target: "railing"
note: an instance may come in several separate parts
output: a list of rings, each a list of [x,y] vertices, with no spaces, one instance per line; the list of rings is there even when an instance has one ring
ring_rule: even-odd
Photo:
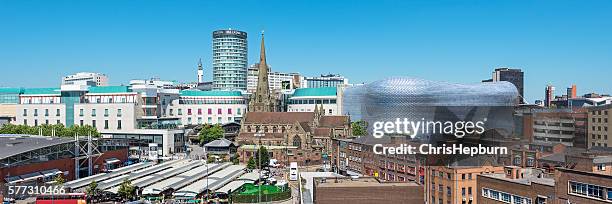
[[[233,194],[231,197],[232,202],[235,203],[251,203],[266,202],[277,201],[286,200],[291,198],[291,191],[288,187],[287,190],[283,192],[272,193],[264,194],[261,195],[261,199],[259,199],[259,195],[256,194],[252,195],[247,195]]]

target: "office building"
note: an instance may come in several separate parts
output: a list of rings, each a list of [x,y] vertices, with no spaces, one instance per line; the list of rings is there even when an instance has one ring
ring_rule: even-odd
[[[212,33],[213,43],[212,59],[213,69],[213,90],[246,90],[247,86],[247,72],[248,52],[247,33],[242,31],[234,30],[228,29],[230,30],[217,30]]]
[[[612,147],[612,104],[608,104],[610,105],[599,106],[588,108],[588,141],[587,143],[589,148],[596,147]]]
[[[477,178],[479,174],[499,173],[504,171],[503,167],[492,166],[489,164],[483,163],[482,165],[476,166],[430,166],[426,167],[425,176],[425,199],[426,203],[433,203],[446,204],[450,203],[455,204],[478,204],[478,193]]]
[[[424,184],[424,164],[423,157],[418,157],[412,154],[390,155],[386,154],[375,154],[373,150],[375,144],[385,144],[382,146],[396,146],[400,144],[413,144],[401,137],[386,137],[379,140],[373,139],[372,137],[362,136],[363,137],[342,139],[340,138],[334,138],[332,142],[333,147],[333,152],[331,155],[331,166],[334,171],[344,175],[363,176],[367,176],[376,177],[378,180],[388,182],[415,182],[420,184]]]
[[[553,177],[540,170],[531,168],[522,168],[514,166],[505,166],[503,172],[481,174],[477,176],[477,186],[476,191],[479,204],[523,203],[524,204],[554,203],[555,193],[555,181]]]
[[[327,74],[325,75],[323,74],[318,77],[304,77],[301,83],[301,87],[305,88],[309,88],[330,87],[336,87],[340,85],[347,85],[348,83],[348,79],[338,74]]]
[[[300,77],[299,73],[292,73],[276,72],[268,71],[268,78],[269,88],[271,93],[277,93],[284,90],[291,90],[295,89],[299,87],[299,81]],[[259,62],[250,66],[248,70],[247,81],[247,92],[251,94],[255,92],[257,87],[259,76]],[[272,69],[268,66],[270,71]]]
[[[84,72],[80,72],[72,75],[66,76],[62,79],[62,84],[65,85],[79,84],[83,85],[92,86],[108,86],[108,77],[104,74],[98,73]]]
[[[568,99],[572,99],[577,97],[577,88],[575,84],[572,84],[572,86],[567,88],[567,95]]]
[[[556,203],[563,204],[567,203],[576,204],[586,203],[591,204],[603,204],[612,202],[612,175],[607,175],[571,169],[565,168],[558,168],[555,172],[555,179],[556,183],[555,188]]]
[[[560,143],[567,146],[586,147],[587,139],[586,140],[587,132],[587,113],[586,109],[544,109],[532,113],[533,127],[533,141],[537,142]]]
[[[246,97],[243,96],[240,91],[210,91],[188,90],[182,90],[178,100],[172,100],[171,104],[167,107],[167,111],[168,117],[178,118],[182,124],[189,126],[193,125],[210,124],[224,124],[236,122],[240,122],[247,110]]]
[[[317,106],[322,105],[322,108],[325,115],[340,115],[342,111],[341,107],[342,101],[342,87],[322,87],[318,88],[302,88],[296,89],[288,101],[287,112],[310,112],[314,111]]]
[[[521,104],[525,102],[524,97],[524,74],[521,69],[499,68],[497,68],[493,71],[492,76],[490,82],[495,82],[506,81],[512,83],[517,88],[519,95],[519,100]]]
[[[14,123],[16,119],[17,111],[17,104],[19,104],[19,95],[23,94],[24,88],[6,88],[2,87],[0,90],[0,125],[7,123]]]
[[[555,89],[555,87],[551,85],[547,85],[545,89],[545,93],[544,106],[547,107],[551,107],[553,101],[555,97],[554,95]]]

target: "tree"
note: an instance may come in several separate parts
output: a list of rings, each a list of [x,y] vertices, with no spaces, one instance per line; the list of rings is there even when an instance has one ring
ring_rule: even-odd
[[[254,158],[252,157],[250,157],[247,164],[247,168],[251,170],[256,168],[256,164]]]
[[[239,163],[239,158],[237,154],[233,155],[230,159],[230,160],[234,165],[238,165]]]
[[[95,197],[98,191],[98,185],[96,181],[94,180],[93,180],[86,189],[86,191],[87,195],[91,197]]]
[[[199,133],[199,136],[200,144],[203,145],[212,141],[223,137],[224,133],[224,131],[222,127],[218,124],[212,125],[207,125],[209,124],[202,126],[202,128]]]
[[[128,178],[124,179],[119,188],[117,194],[122,198],[129,200],[135,196],[135,190],[136,190],[129,180],[127,179]]]
[[[62,124],[58,124],[50,125],[44,124],[36,126],[18,125],[8,124],[4,124],[0,129],[0,134],[22,134],[37,135],[41,133],[46,136],[51,136],[54,130],[56,136],[63,137],[74,137],[75,133],[81,136],[86,136],[90,134],[95,137],[99,137],[102,135],[94,127],[87,125],[81,126],[77,125],[66,127]]]
[[[262,162],[258,164],[258,168],[261,169],[264,167],[268,166],[270,161],[269,154],[266,147],[261,145],[257,152],[255,156],[256,156],[257,160],[256,162]],[[259,159],[259,157],[261,154],[261,159]]]
[[[363,121],[364,120],[361,120],[353,122],[352,121],[351,126],[352,134],[355,136],[363,136],[367,135],[367,122]]]
[[[64,184],[65,183],[65,179],[63,178],[62,174],[58,174],[54,179],[56,185],[60,185],[60,186]]]

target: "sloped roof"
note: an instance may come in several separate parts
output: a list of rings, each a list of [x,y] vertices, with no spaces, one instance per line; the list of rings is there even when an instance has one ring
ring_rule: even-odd
[[[314,136],[329,136],[331,131],[331,129],[329,128],[316,128],[314,131]]]
[[[206,147],[228,147],[232,145],[232,143],[231,141],[224,138],[222,138],[210,142],[204,145]]]
[[[343,126],[348,123],[349,118],[347,117],[349,116],[322,116],[319,122],[319,126],[322,127],[326,127],[333,128]]]
[[[296,122],[309,122],[314,121],[315,114],[312,112],[248,112],[244,119],[244,123],[255,123],[266,124],[270,123],[283,124],[292,124]]]

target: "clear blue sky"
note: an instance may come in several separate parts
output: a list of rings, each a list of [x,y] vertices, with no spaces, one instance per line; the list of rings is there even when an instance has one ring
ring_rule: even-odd
[[[106,72],[113,84],[127,83],[130,79],[156,77],[180,81],[196,81],[196,60],[203,57],[206,78],[211,79],[211,32],[217,29],[232,28],[249,32],[249,62],[254,63],[258,58],[259,32],[265,28],[268,60],[275,71],[298,72],[309,75],[332,72],[348,76],[351,82],[368,82],[394,75],[412,76],[433,80],[456,82],[476,82],[489,77],[492,70],[499,66],[521,68],[525,73],[525,93],[529,102],[543,97],[545,84],[550,83],[556,86],[558,95],[573,83],[577,83],[579,95],[587,92],[612,93],[612,1],[514,1],[510,0],[394,1],[207,1],[154,1],[150,0],[128,1],[60,1],[0,0],[0,86],[58,87],[61,76],[80,71]]]

